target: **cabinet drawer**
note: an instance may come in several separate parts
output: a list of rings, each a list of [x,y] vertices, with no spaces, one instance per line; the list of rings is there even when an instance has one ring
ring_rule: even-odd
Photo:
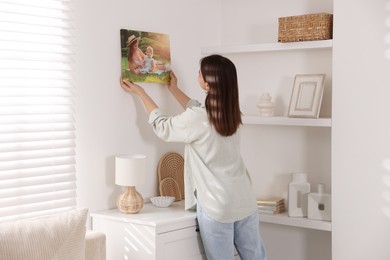
[[[207,260],[203,247],[201,239],[200,234],[197,230],[196,226],[191,227],[170,232],[164,233],[158,236],[157,242],[160,244],[156,247],[161,249],[161,251],[157,253],[159,260]],[[234,248],[234,254],[235,260],[241,260],[237,252]]]
[[[159,260],[207,260],[206,256],[205,256],[201,238],[196,226],[187,228],[168,232],[158,235],[157,242],[157,255]]]

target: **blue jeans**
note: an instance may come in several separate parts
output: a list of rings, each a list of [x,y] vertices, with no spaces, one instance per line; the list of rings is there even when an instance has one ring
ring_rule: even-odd
[[[202,240],[206,255],[208,260],[234,260],[234,245],[241,259],[242,260],[267,260],[265,249],[259,231],[259,219],[257,211],[251,215],[241,220],[231,223],[223,223],[216,221],[205,214],[202,209],[198,200],[197,209],[197,219]]]

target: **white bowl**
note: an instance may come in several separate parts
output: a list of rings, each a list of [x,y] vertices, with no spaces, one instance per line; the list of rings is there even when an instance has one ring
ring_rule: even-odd
[[[162,208],[171,206],[173,202],[174,202],[176,198],[171,196],[159,196],[155,197],[151,197],[150,199],[153,204],[158,207],[162,207]]]

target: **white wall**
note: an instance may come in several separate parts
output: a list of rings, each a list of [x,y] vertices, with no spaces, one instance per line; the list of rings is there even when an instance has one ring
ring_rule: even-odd
[[[336,26],[334,30],[335,36],[334,46],[333,119],[332,177],[333,205],[333,226],[332,239],[334,260],[357,259],[365,259],[386,260],[390,259],[390,162],[390,101],[390,59],[389,55],[390,43],[390,0],[367,1],[363,0],[335,0],[334,9]]]
[[[172,67],[177,75],[181,86],[190,95],[199,99],[204,98],[204,93],[198,88],[197,77],[201,46],[208,44],[218,44],[220,39],[220,0],[187,1],[173,0],[162,1],[154,0],[135,1],[131,0],[84,0],[75,2],[76,54],[77,73],[76,77],[77,95],[76,119],[77,123],[77,156],[78,204],[87,207],[92,211],[114,208],[121,187],[115,186],[114,173],[114,158],[115,154],[140,153],[145,154],[148,160],[146,184],[137,188],[145,198],[157,195],[157,164],[162,155],[169,151],[183,152],[183,145],[164,143],[156,138],[147,122],[148,117],[140,101],[122,90],[119,84],[120,70],[120,29],[135,29],[170,34]],[[169,113],[179,113],[181,109],[165,89],[165,85],[155,84],[143,84],[146,90],[155,98],[157,103]]]

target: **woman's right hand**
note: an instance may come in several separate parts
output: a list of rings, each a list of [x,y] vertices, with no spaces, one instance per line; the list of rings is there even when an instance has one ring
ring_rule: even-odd
[[[125,91],[137,94],[141,99],[144,104],[145,107],[148,112],[151,113],[154,109],[158,108],[158,107],[151,97],[148,95],[142,87],[127,80],[123,80],[122,76],[120,79],[120,84]]]
[[[134,93],[138,95],[139,95],[144,92],[144,89],[142,87],[127,80],[124,80],[121,76],[120,80],[120,84],[123,89],[128,92]]]

